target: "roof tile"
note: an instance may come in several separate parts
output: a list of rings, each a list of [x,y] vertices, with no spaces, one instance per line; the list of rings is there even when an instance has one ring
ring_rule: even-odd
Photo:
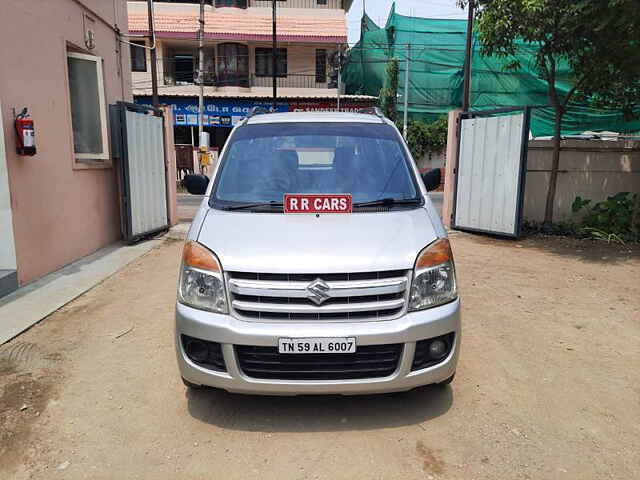
[[[346,42],[346,18],[343,10],[310,9],[303,11],[299,9],[283,9],[278,13],[277,22],[278,39],[291,41],[304,40]],[[205,37],[210,38],[260,39],[271,36],[272,22],[270,9],[262,8],[239,9],[235,8],[216,8],[205,13]],[[155,28],[159,37],[196,37],[198,28],[198,9],[175,9],[176,5],[156,4],[155,17]],[[130,2],[128,18],[130,32],[140,33],[148,30],[147,12],[142,9],[133,7]]]

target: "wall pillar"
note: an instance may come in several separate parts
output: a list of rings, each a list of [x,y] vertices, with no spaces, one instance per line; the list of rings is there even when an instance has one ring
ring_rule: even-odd
[[[458,124],[462,110],[457,109],[449,112],[448,117],[448,131],[446,153],[446,161],[444,175],[444,187],[442,211],[442,217],[445,227],[451,228],[452,221],[451,217],[453,213],[453,205],[455,190],[455,171],[457,167],[459,140],[457,136],[458,132]]]
[[[171,107],[163,106],[162,109],[164,117],[164,132],[165,154],[166,187],[167,195],[167,210],[168,222],[170,226],[176,225],[178,221],[177,204],[177,173],[176,156],[174,136],[174,130],[173,115]]]

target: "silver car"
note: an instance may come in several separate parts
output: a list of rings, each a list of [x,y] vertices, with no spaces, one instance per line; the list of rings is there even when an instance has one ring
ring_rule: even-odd
[[[184,182],[191,193],[206,194],[189,231],[184,248],[176,304],[176,346],[179,369],[187,387],[209,386],[246,394],[363,394],[402,391],[429,384],[448,384],[454,378],[460,347],[460,309],[453,257],[445,229],[428,196],[426,184],[438,184],[437,175],[429,174],[423,181],[407,147],[395,126],[376,110],[369,113],[277,113],[251,114],[232,130],[210,182],[204,176],[191,176]]]

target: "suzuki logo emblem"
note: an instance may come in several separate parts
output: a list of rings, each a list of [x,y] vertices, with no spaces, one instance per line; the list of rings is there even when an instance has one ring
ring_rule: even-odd
[[[317,278],[306,287],[307,292],[309,292],[308,298],[312,301],[317,305],[321,305],[325,301],[330,298],[328,291],[330,290],[330,286],[320,278]]]

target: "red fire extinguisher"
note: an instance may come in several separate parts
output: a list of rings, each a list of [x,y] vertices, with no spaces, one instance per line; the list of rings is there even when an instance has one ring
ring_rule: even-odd
[[[20,114],[17,115],[15,121],[15,128],[17,136],[17,146],[16,150],[19,155],[32,156],[36,154],[35,137],[34,123],[27,113],[27,108],[25,107]]]

